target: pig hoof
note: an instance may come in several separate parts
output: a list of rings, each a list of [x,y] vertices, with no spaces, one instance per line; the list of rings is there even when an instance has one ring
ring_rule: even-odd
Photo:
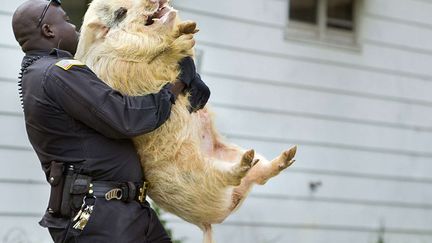
[[[190,21],[185,21],[179,25],[179,33],[182,34],[193,34],[197,32],[199,32],[198,31],[197,27],[196,22]]]
[[[253,167],[261,160],[257,159],[254,159],[251,165],[251,167]]]
[[[243,155],[241,159],[240,163],[236,164],[232,171],[230,172],[228,177],[227,180],[228,185],[230,185],[237,186],[241,184],[241,181],[252,167],[254,162],[254,157],[255,153],[254,150],[247,150]]]
[[[293,147],[287,151],[286,151],[282,154],[280,164],[278,165],[279,169],[279,170],[283,170],[287,168],[292,165],[295,161],[294,159],[293,159],[295,155],[297,150],[297,146],[295,146]]]
[[[241,166],[244,167],[242,166],[247,166],[251,167],[252,163],[253,163],[253,159],[255,154],[254,150],[249,150],[245,152],[242,157],[241,162]]]

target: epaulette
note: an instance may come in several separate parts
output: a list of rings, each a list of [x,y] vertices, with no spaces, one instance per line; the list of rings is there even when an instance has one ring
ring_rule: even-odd
[[[85,64],[77,60],[73,59],[65,59],[56,63],[55,65],[67,71],[68,70],[72,67],[75,66],[84,66]]]

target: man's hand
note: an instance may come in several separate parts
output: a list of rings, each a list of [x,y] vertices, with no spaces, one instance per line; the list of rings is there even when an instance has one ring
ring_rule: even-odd
[[[180,60],[179,64],[181,71],[177,81],[170,85],[169,89],[174,95],[176,99],[180,93],[181,93],[185,90],[191,94],[189,98],[190,104],[189,111],[194,112],[198,110],[203,108],[206,104],[210,96],[210,91],[206,84],[202,81],[200,75],[196,73],[195,63],[191,57],[187,57]]]
[[[175,81],[171,86],[170,84],[170,88],[169,86],[171,92],[175,97],[176,100],[178,96],[178,95],[183,92],[185,88],[185,84],[183,82],[179,81]]]
[[[179,62],[180,70],[180,75],[178,76],[178,80],[184,83],[186,87],[189,87],[191,83],[194,79],[196,75],[196,69],[195,64],[192,58],[190,57],[185,57]]]
[[[210,96],[210,90],[206,84],[202,81],[200,76],[197,72],[195,77],[192,81],[188,90],[190,93],[189,101],[191,106],[189,110],[191,112],[195,112],[203,108],[206,104]]]
[[[179,63],[180,70],[180,74],[175,82],[169,85],[169,89],[174,96],[174,100],[177,99],[178,95],[182,93],[183,92],[185,88],[189,87],[196,75],[196,71],[195,64],[192,58],[190,57],[184,57]]]

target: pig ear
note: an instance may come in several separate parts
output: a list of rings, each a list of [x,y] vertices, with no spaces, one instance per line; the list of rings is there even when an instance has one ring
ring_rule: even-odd
[[[92,45],[99,40],[104,39],[108,32],[109,32],[109,28],[100,21],[100,19],[96,18],[83,24],[81,31],[80,38],[75,58],[79,60],[84,57],[84,56]]]
[[[94,22],[89,24],[88,23],[87,27],[89,30],[94,36],[95,41],[98,40],[105,38],[110,29],[110,28],[100,22]]]

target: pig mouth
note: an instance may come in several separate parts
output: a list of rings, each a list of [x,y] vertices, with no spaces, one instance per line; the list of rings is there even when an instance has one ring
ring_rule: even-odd
[[[149,26],[155,23],[156,21],[161,19],[165,17],[165,15],[170,14],[168,13],[172,11],[172,8],[168,6],[164,5],[165,6],[161,6],[157,11],[147,18],[147,20],[145,24],[145,26]]]

